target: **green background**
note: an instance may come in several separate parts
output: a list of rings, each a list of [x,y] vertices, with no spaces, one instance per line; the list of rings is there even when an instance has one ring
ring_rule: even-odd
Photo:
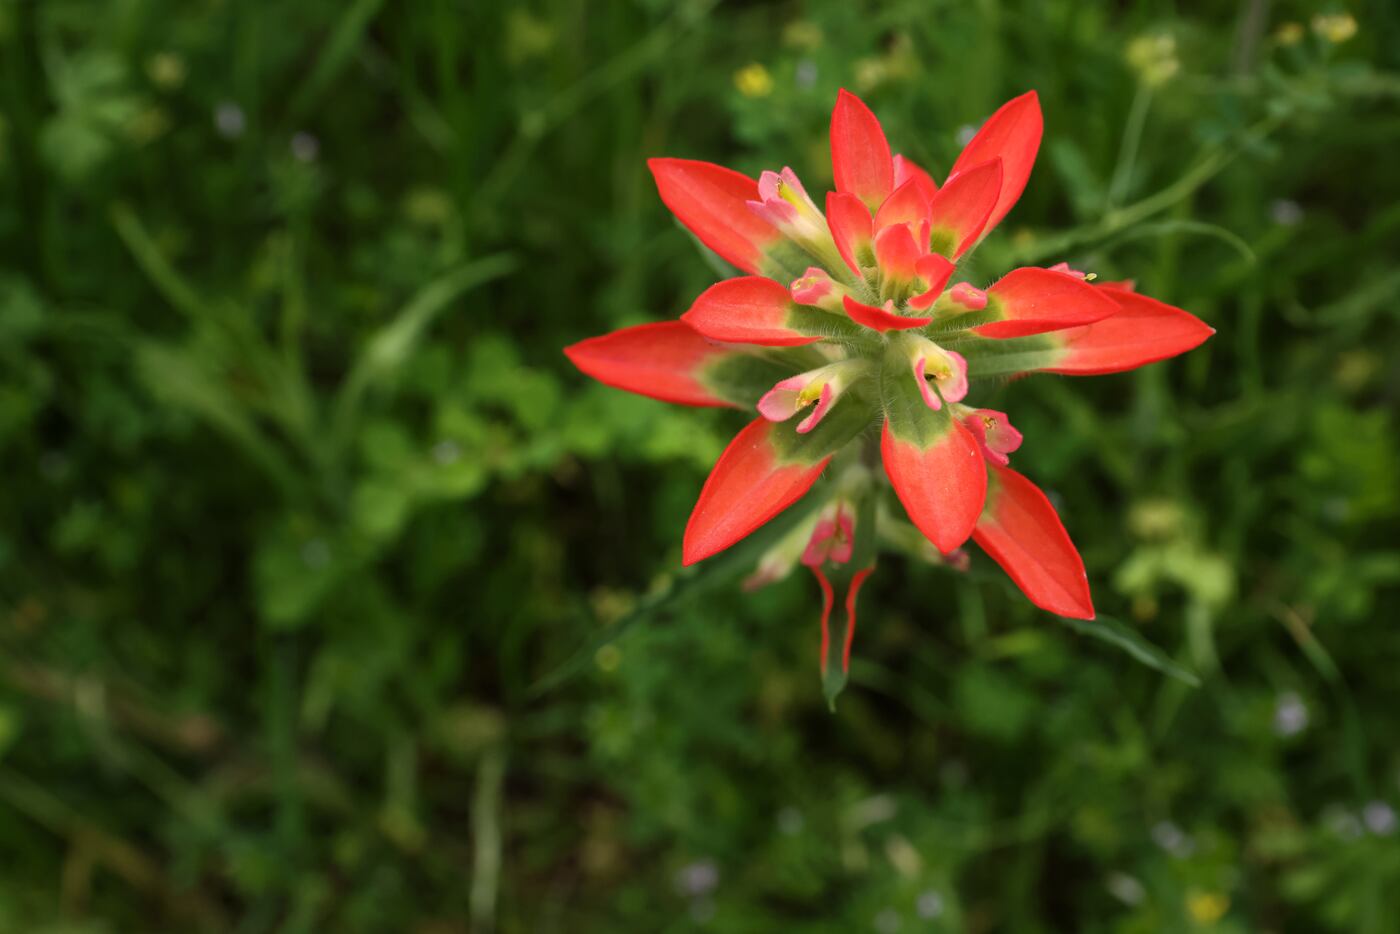
[[[696,2],[254,0],[0,0],[0,931],[767,931],[1393,931],[1400,922],[1400,597],[1399,367],[1400,13],[1388,2],[1356,3],[1354,37],[1334,7],[1300,3]],[[1104,623],[1080,633],[1035,610],[978,554],[970,576],[887,556],[865,588],[851,686],[828,714],[816,670],[818,592],[805,572],[753,595],[739,590],[764,538],[681,573],[681,530],[708,468],[743,415],[672,407],[593,384],[566,364],[561,347],[615,327],[676,316],[715,274],[661,206],[643,161],[654,154],[710,159],[751,172],[791,164],[815,192],[830,186],[825,124],[840,85],[865,97],[900,150],[942,175],[966,133],[1006,98],[1038,88],[1046,137],[1026,196],[975,258],[981,283],[1018,264],[1067,261],[1196,312],[1220,332],[1195,353],[1133,374],[1087,379],[1034,376],[973,397],[1010,413],[1027,438],[1015,464],[1051,492],[1084,558]]]

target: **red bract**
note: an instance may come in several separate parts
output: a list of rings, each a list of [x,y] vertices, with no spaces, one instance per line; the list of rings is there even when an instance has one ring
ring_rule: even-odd
[[[575,344],[565,351],[581,370],[612,386],[680,404],[757,408],[759,415],[727,447],[704,486],[684,534],[683,561],[691,565],[737,543],[817,488],[816,503],[763,555],[748,587],[780,579],[802,562],[812,570],[822,590],[822,673],[829,698],[845,684],[859,589],[874,567],[879,544],[932,543],[925,557],[956,568],[967,561],[960,548],[970,539],[982,547],[1036,606],[1064,616],[1090,620],[1094,612],[1082,561],[1046,495],[1008,464],[1023,440],[1004,412],[962,404],[988,378],[1038,372],[1085,375],[1124,371],[1193,349],[1215,332],[1190,313],[1136,293],[1130,281],[1100,284],[1065,265],[1014,269],[992,283],[957,281],[958,264],[1011,210],[1030,177],[1043,130],[1038,98],[1030,91],[999,108],[967,145],[940,186],[925,170],[892,151],[877,118],[857,96],[841,91],[830,123],[834,191],[814,199],[791,168],[764,172],[758,180],[709,163],[672,158],[649,161],[662,200],[703,244],[748,275],[721,281],[700,295],[679,321],[636,326]],[[835,639],[828,629],[839,606],[845,630]],[[913,527],[883,502],[892,491]]]

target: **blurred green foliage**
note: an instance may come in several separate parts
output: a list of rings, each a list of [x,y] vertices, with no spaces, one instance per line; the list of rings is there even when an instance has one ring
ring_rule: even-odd
[[[763,931],[1390,932],[1399,916],[1400,588],[1400,268],[1400,15],[1392,4],[975,2],[616,2],[0,0],[0,767],[0,931]],[[983,281],[1018,263],[1068,261],[1196,312],[1220,333],[1188,358],[1101,380],[1030,377],[976,401],[1010,411],[1027,437],[1017,463],[1053,494],[1086,561],[1108,642],[1054,624],[975,559],[971,576],[886,560],[866,587],[851,688],[828,715],[816,675],[817,590],[803,578],[744,595],[754,545],[679,574],[680,532],[706,471],[741,416],[672,408],[592,384],[566,366],[561,346],[617,326],[675,316],[714,275],[656,199],[643,159],[659,154],[712,159],[749,171],[791,163],[816,190],[829,185],[825,122],[839,85],[868,99],[899,149],[942,173],[966,132],[1004,99],[1035,86],[1046,110],[1046,142],[1026,197],[975,259]],[[1159,669],[1198,674],[1195,689]]]

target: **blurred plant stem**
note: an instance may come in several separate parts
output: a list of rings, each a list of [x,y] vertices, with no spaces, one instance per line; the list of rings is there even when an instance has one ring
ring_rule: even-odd
[[[1127,117],[1117,162],[1107,192],[1105,210],[1110,213],[1115,210],[1127,193],[1131,185],[1141,141],[1153,95],[1152,87],[1146,81],[1140,81]]]
[[[503,747],[496,745],[486,751],[477,767],[476,786],[472,811],[473,837],[473,861],[470,891],[470,910],[474,933],[487,934],[495,929],[497,901],[502,860],[503,839],[501,825],[506,754]]]
[[[1035,240],[1013,252],[1014,261],[1019,264],[1034,265],[1065,256],[1076,248],[1099,242],[1133,226],[1185,199],[1217,175],[1242,152],[1256,145],[1283,125],[1286,118],[1280,114],[1272,114],[1259,120],[1245,131],[1234,145],[1212,147],[1175,181],[1157,192],[1125,207],[1107,211],[1098,222],[1078,227],[1059,235]]]

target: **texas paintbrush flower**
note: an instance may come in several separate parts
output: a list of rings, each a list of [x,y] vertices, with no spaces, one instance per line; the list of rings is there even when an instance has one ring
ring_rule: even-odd
[[[845,683],[859,587],[874,567],[878,546],[909,542],[918,535],[883,505],[877,460],[904,510],[940,560],[958,567],[969,538],[995,560],[1035,605],[1062,616],[1088,620],[1095,614],[1082,561],[1046,495],[1008,463],[1023,439],[1006,414],[966,403],[979,382],[1037,372],[1087,376],[1128,370],[1191,350],[1214,331],[1188,312],[1135,293],[1131,283],[1098,283],[1066,266],[1016,268],[986,287],[955,279],[961,262],[1012,208],[1027,183],[1043,132],[1035,91],[1004,104],[970,141],[941,185],[907,158],[892,154],[877,118],[855,95],[841,91],[829,130],[835,191],[824,196],[824,213],[789,167],[753,178],[710,163],[663,157],[649,161],[662,200],[703,244],[748,275],[721,281],[701,294],[679,321],[639,325],[575,344],[565,351],[579,369],[609,385],[679,404],[757,409],[757,416],[725,449],[701,492],[684,534],[683,563],[692,565],[738,542],[803,497],[825,471],[820,504],[761,559],[750,586],[775,580],[802,563],[812,569],[822,590],[822,673],[829,698]],[[828,622],[838,599],[844,616],[843,638],[832,643]]]

